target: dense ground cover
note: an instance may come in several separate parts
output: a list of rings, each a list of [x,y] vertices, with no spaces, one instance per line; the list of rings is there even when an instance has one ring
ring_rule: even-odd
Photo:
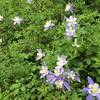
[[[92,77],[95,82],[100,84],[100,4],[100,0],[73,0],[69,1],[74,5],[74,13],[70,15],[74,15],[77,19],[77,28],[76,32],[77,36],[77,42],[80,46],[78,49],[73,46],[75,38],[74,38],[69,41],[67,36],[64,36],[66,25],[65,15],[67,18],[70,14],[67,12],[65,12],[65,7],[68,2],[67,0],[33,0],[31,4],[24,0],[0,0],[0,15],[4,17],[3,21],[0,21],[0,78],[0,100],[63,100],[85,100],[86,94],[82,92],[82,88],[88,86],[87,80],[87,76]],[[73,70],[81,79],[81,84],[76,81],[71,82],[70,86],[72,90],[63,92],[60,88],[60,90],[55,87],[51,90],[49,84],[45,82],[45,80],[40,78],[40,70],[43,63],[42,61],[36,61],[37,48],[41,48],[45,54],[43,60],[47,65],[49,69],[53,71],[56,64],[58,55],[63,55],[67,56],[68,63],[64,67],[65,69],[69,68]],[[55,26],[49,30],[44,31],[43,27],[48,20],[52,20]],[[14,25],[12,19],[17,16],[23,19],[21,25]]]

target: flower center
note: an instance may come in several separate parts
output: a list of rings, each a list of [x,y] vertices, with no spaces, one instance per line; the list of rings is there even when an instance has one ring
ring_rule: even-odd
[[[69,22],[69,23],[73,23],[74,21],[72,16],[71,15]]]
[[[58,70],[54,70],[55,75],[59,76],[61,74]]]
[[[59,89],[63,87],[63,81],[59,80],[58,79],[55,83],[55,84],[57,87]]]
[[[99,93],[100,93],[100,89],[98,84],[96,83],[92,84],[94,85],[89,85],[89,88],[92,94],[95,96]]]

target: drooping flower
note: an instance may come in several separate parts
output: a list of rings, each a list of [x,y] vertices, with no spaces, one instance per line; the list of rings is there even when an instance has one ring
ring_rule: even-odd
[[[20,23],[21,23],[23,19],[18,17],[17,15],[16,17],[11,20],[15,21],[13,23],[15,26],[16,24],[20,25]]]
[[[94,82],[91,77],[88,77],[88,83],[89,83],[88,87],[83,88],[83,92],[88,93],[88,97],[87,95],[86,100],[93,100],[93,97],[96,96],[97,98],[97,100],[100,100],[100,88],[99,84],[95,83]]]
[[[77,48],[81,46],[77,44],[77,39],[75,39],[74,44],[71,46],[77,47]]]
[[[71,12],[72,14],[73,10],[73,5],[71,3],[67,3],[69,4],[66,4],[65,11],[67,12]]]
[[[79,77],[77,76],[79,75],[75,75],[77,74],[73,71],[69,69],[65,72],[64,73],[64,77],[68,77],[66,78],[73,80],[78,80],[76,81],[81,82]]]
[[[41,77],[39,78],[43,78],[47,76],[49,72],[48,69],[48,67],[46,66],[42,66],[42,68],[40,70]]]
[[[2,18],[4,17],[0,15],[0,21],[3,21],[4,18]]]
[[[37,53],[36,60],[38,60],[42,59],[45,55],[45,53],[41,50],[43,49],[37,49]]]
[[[48,20],[44,26],[44,30],[46,31],[53,27],[54,25],[51,21],[50,19],[49,22]]]
[[[54,74],[57,76],[59,76],[63,74],[64,70],[64,68],[62,67],[56,66],[54,70]]]
[[[27,0],[27,3],[31,4],[32,2],[32,0]]]
[[[62,67],[63,66],[69,62],[66,60],[67,57],[63,55],[60,56],[58,56],[57,65],[58,66]]]

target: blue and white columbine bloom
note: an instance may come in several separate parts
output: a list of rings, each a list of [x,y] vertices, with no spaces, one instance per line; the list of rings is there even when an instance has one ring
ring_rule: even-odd
[[[64,34],[68,36],[69,40],[71,37],[75,37],[76,35],[76,23],[77,25],[76,19],[77,21],[76,17],[72,16],[68,17],[70,18],[66,18],[66,32]]]
[[[57,76],[59,76],[63,74],[64,72],[64,68],[59,66],[56,66],[54,70],[54,74]]]
[[[65,11],[67,12],[71,12],[72,14],[73,10],[73,7],[71,3],[67,4],[66,3]]]
[[[97,100],[100,100],[100,88],[99,84],[95,83],[94,82],[91,77],[88,77],[88,83],[89,83],[88,87],[83,88],[83,92],[88,93],[88,97],[87,95],[86,100],[93,100],[93,97],[96,96],[97,98]]]
[[[43,78],[47,76],[49,72],[48,69],[48,67],[46,66],[42,66],[42,68],[40,70],[41,77],[39,78]]]
[[[71,80],[75,80],[79,82],[81,82],[79,77],[77,76],[79,75],[75,75],[77,74],[73,71],[69,69],[65,72],[64,71],[64,76],[63,74],[64,78],[68,77],[66,78],[70,80],[71,78]]]
[[[37,49],[37,53],[36,60],[41,60],[45,55],[45,53],[41,50],[43,49]]]
[[[77,24],[76,20],[78,19],[74,16],[70,16],[69,18],[66,18],[66,24],[69,26],[75,26]]]
[[[67,57],[63,55],[60,56],[58,56],[57,65],[57,66],[62,67],[69,62],[66,60]]]
[[[56,76],[56,75],[52,73],[48,75],[47,78],[48,82],[50,82],[50,85],[56,85],[57,89],[62,89],[64,92],[64,89],[70,90],[70,88],[69,84],[65,81],[64,80],[62,77],[58,76]]]
[[[20,23],[21,23],[23,19],[18,17],[17,15],[16,17],[11,20],[13,20],[13,24],[16,25],[16,24],[20,25]]]
[[[2,18],[4,17],[0,15],[0,21],[3,21],[4,18]]]
[[[67,28],[66,29],[65,35],[67,35],[69,37],[75,36],[74,37],[76,36],[76,32],[75,28],[71,27]]]
[[[51,21],[50,19],[49,22],[48,20],[44,26],[44,30],[46,31],[53,27],[54,25]]]

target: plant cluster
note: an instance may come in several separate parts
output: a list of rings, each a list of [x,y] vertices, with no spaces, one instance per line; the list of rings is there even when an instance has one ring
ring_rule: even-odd
[[[70,2],[67,0],[1,0],[0,3],[0,100],[85,100],[100,99],[100,40],[100,6],[99,8],[100,0],[71,0]]]

